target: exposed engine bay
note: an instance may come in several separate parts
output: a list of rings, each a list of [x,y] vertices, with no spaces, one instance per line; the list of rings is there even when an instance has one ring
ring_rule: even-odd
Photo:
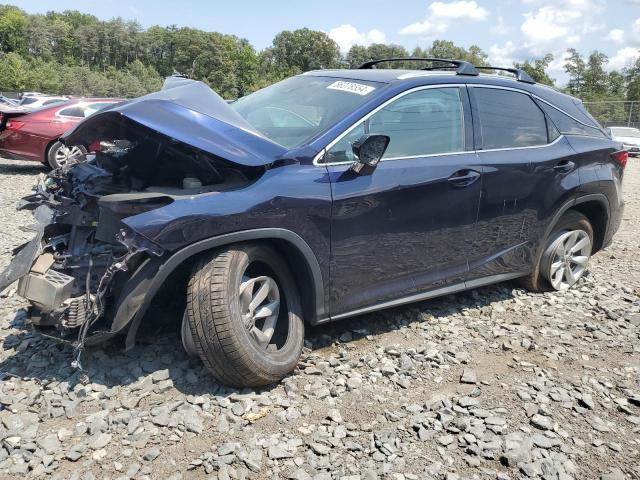
[[[92,155],[40,176],[32,194],[22,200],[17,208],[33,211],[38,222],[34,229],[37,233],[32,241],[16,250],[13,262],[0,277],[0,290],[19,278],[18,294],[31,301],[30,321],[42,333],[83,345],[87,338],[114,334],[111,328],[111,320],[118,306],[116,300],[126,279],[148,257],[161,257],[166,253],[163,248],[127,227],[124,219],[166,206],[179,199],[239,188],[248,185],[264,171],[264,167],[245,166],[232,163],[121,117],[117,125],[103,124],[102,135],[126,134],[126,138],[99,141],[91,146]]]
[[[66,145],[84,145],[89,153],[39,177],[32,194],[22,199],[17,209],[32,211],[38,224],[28,228],[36,233],[31,241],[15,249],[13,261],[0,275],[0,292],[18,280],[17,293],[31,302],[29,320],[43,334],[73,343],[79,356],[85,344],[97,343],[127,330],[127,347],[132,347],[137,327],[158,286],[154,279],[178,267],[170,262],[180,255],[180,249],[200,240],[198,219],[194,217],[190,233],[182,236],[182,243],[157,243],[140,232],[155,222],[166,223],[170,232],[172,220],[190,217],[194,200],[228,191],[240,190],[251,185],[286,152],[285,148],[268,140],[205,84],[179,77],[169,77],[161,91],[109,107],[87,118],[59,139]]]

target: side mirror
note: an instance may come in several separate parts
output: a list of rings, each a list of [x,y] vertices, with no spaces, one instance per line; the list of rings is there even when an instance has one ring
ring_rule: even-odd
[[[351,168],[355,173],[359,173],[365,166],[371,167],[375,167],[382,158],[387,148],[390,141],[390,137],[385,135],[366,134],[353,143],[352,150],[357,160],[352,166]]]

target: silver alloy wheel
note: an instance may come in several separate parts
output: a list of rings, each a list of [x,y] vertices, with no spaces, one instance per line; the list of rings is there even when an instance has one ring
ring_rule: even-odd
[[[573,230],[564,232],[558,236],[545,252],[543,263],[546,267],[542,272],[555,290],[566,290],[573,286],[585,273],[592,250],[592,242],[587,232],[580,230]]]
[[[57,167],[62,167],[71,160],[74,160],[85,154],[83,152],[78,146],[74,146],[70,148],[65,145],[61,145],[55,153],[55,160]]]
[[[267,276],[261,276],[253,278],[244,275],[239,290],[239,301],[242,319],[251,339],[255,342],[258,347],[270,351],[277,350],[276,345],[270,343],[274,333],[280,310],[280,294],[278,286],[275,280]]]

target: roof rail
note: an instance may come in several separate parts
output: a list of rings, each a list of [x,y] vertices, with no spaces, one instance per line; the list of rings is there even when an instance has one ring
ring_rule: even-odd
[[[534,84],[536,83],[528,73],[521,69],[515,68],[494,67],[490,66],[476,66],[475,68],[479,70],[488,70],[505,71],[511,73],[515,75],[517,81],[520,81],[525,83]]]
[[[380,63],[389,62],[419,61],[430,62],[439,62],[449,64],[456,69],[456,74],[463,75],[470,75],[475,76],[479,75],[478,70],[470,63],[465,61],[435,58],[404,57],[406,58],[388,58],[368,61],[361,65],[358,69],[371,69],[376,65]],[[429,69],[435,69],[434,67]]]

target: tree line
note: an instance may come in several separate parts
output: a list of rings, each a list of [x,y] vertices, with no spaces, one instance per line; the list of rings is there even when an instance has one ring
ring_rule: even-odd
[[[488,55],[475,44],[467,49],[445,40],[436,40],[427,48],[408,51],[403,46],[390,44],[355,45],[343,56],[338,46],[326,33],[305,28],[278,33],[268,48],[258,52],[247,40],[236,36],[185,27],[155,26],[145,29],[136,21],[126,21],[120,18],[103,21],[92,15],[77,11],[49,12],[45,14],[29,14],[14,5],[0,5],[0,91],[40,91],[48,93],[101,96],[134,97],[159,89],[165,76],[178,73],[206,82],[225,98],[237,98],[291,75],[314,69],[331,68],[352,68],[372,59],[409,56],[463,59],[480,66],[487,66]],[[596,50],[584,58],[576,49],[569,49],[565,69],[569,78],[565,91],[586,101],[640,100],[640,60],[620,71],[609,71],[606,67],[609,58]],[[549,55],[515,64],[541,83],[555,85],[547,70],[554,56]]]

